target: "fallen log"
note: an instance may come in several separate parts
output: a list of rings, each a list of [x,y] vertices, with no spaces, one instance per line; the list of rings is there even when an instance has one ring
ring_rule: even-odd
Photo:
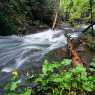
[[[70,54],[72,61],[72,65],[75,66],[80,65],[78,64],[83,64],[81,58],[80,59],[79,55],[74,46],[74,44],[71,39],[68,44],[69,46]]]
[[[68,44],[70,52],[70,54],[72,62],[72,66],[76,67],[77,66],[81,64],[81,65],[86,66],[87,65],[81,58],[77,51],[76,46],[75,48],[75,43],[73,43],[73,40],[69,40]]]
[[[94,25],[95,25],[95,22],[94,22],[87,27],[87,28],[82,31],[82,33],[85,33],[88,29]]]

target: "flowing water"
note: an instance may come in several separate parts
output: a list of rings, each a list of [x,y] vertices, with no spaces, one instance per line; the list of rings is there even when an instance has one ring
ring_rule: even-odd
[[[6,72],[10,72],[14,69],[18,69],[22,68],[22,69],[26,68],[31,67],[32,70],[32,67],[39,67],[39,63],[38,62],[43,58],[45,54],[57,48],[63,47],[67,44],[66,37],[64,35],[64,31],[59,30],[57,31],[47,30],[47,31],[40,33],[27,35],[23,37],[12,36],[6,37],[0,37],[0,65],[1,71]]]
[[[8,75],[9,77],[10,72],[16,69],[20,71],[27,71],[32,72],[32,73],[36,71],[36,73],[37,71],[38,73],[41,68],[43,59],[46,54],[50,52],[59,48],[63,48],[65,47],[67,43],[67,39],[64,34],[66,32],[62,29],[58,29],[53,31],[53,30],[50,29],[46,30],[46,31],[34,34],[24,35],[26,36],[20,37],[15,35],[9,36],[0,36],[0,73],[1,71],[0,77],[0,81],[4,81],[5,80]],[[73,33],[68,33],[69,36],[71,36],[71,38],[75,38],[79,36],[80,32],[71,32]]]

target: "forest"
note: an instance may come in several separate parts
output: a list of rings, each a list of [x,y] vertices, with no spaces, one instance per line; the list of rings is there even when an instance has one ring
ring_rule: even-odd
[[[95,95],[95,0],[0,0],[0,95]]]

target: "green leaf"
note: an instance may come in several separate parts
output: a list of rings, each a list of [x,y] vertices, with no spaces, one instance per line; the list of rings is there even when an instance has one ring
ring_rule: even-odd
[[[65,59],[60,63],[65,66],[70,65],[71,65],[71,60],[69,59]]]
[[[85,68],[81,65],[79,65],[71,71],[75,72],[73,73],[78,73],[79,74],[85,72],[86,72],[86,68]]]
[[[63,73],[63,76],[64,80],[69,81],[72,79],[72,73],[70,72],[67,72]]]
[[[94,86],[93,82],[89,81],[85,81],[87,82],[84,82],[82,87],[83,87],[84,90],[88,92],[92,92],[94,87]]]
[[[31,95],[31,91],[32,93],[31,89],[26,89],[25,92],[24,91],[22,95]]]
[[[90,68],[88,69],[92,72],[95,72],[95,69],[94,68]]]

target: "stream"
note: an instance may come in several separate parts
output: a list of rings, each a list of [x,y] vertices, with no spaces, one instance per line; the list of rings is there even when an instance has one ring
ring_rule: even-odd
[[[65,30],[63,29],[58,29],[54,30],[48,29],[43,32],[38,32],[40,33],[26,35],[21,37],[19,36],[14,35],[10,36],[0,36],[0,82],[5,82],[5,80],[9,77],[11,72],[16,69],[21,72],[30,72],[32,73],[41,71],[41,69],[44,57],[50,52],[58,49],[66,47],[67,43],[67,39],[65,35]],[[71,32],[67,34],[72,38],[77,38],[80,36],[81,32]]]

